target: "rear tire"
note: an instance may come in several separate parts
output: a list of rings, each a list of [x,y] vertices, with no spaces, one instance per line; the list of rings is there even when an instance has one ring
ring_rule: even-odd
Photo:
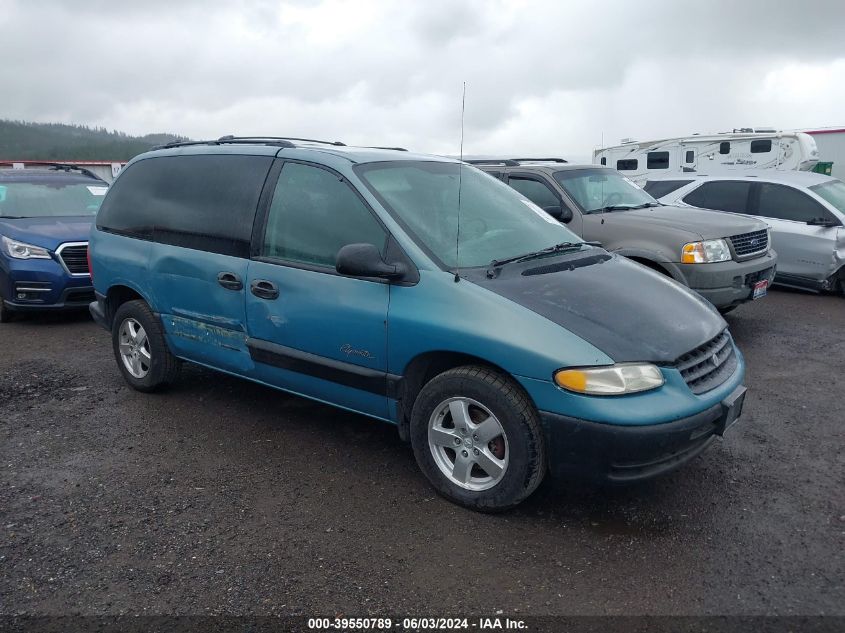
[[[112,335],[113,349],[118,366],[126,381],[132,388],[142,392],[151,392],[170,384],[176,379],[180,366],[179,360],[171,354],[166,342],[160,322],[143,300],[134,300],[122,304],[117,310],[112,325]]]
[[[521,387],[510,378],[485,366],[465,366],[443,372],[425,385],[417,397],[411,415],[411,441],[416,459],[422,471],[438,493],[451,501],[471,509],[487,512],[503,511],[517,505],[531,494],[542,481],[546,470],[545,448],[538,412]]]

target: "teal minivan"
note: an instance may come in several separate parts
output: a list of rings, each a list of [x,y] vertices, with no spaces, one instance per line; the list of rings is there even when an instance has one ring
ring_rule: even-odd
[[[625,484],[673,470],[703,451],[739,417],[744,397],[744,362],[721,316],[704,300],[668,278],[580,239],[515,190],[473,167],[455,160],[390,149],[358,148],[301,139],[224,137],[215,141],[174,144],[136,157],[123,170],[105,197],[90,238],[91,267],[97,300],[90,305],[93,317],[111,332],[116,364],[131,387],[150,392],[175,380],[182,361],[191,362],[395,424],[401,437],[410,441],[420,468],[439,494],[471,508],[490,511],[513,507],[533,492],[547,472]]]

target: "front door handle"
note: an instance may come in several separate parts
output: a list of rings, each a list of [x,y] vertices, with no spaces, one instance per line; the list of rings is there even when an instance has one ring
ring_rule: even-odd
[[[218,273],[217,278],[218,284],[227,289],[237,291],[242,290],[243,286],[242,280],[237,274],[230,272],[224,272],[226,271]]]
[[[262,299],[273,300],[279,297],[279,293],[278,286],[274,283],[266,280],[256,279],[251,282],[250,287],[250,291],[256,296]]]

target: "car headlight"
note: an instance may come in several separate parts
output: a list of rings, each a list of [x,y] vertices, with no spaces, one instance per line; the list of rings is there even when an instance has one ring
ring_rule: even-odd
[[[10,257],[18,259],[51,259],[51,255],[47,249],[21,242],[2,236],[1,238],[3,249]]]
[[[685,244],[682,249],[681,263],[710,263],[728,261],[732,259],[729,247],[725,239],[714,239],[700,242],[693,242]]]
[[[657,388],[663,385],[665,381],[661,371],[657,366],[645,363],[625,363],[617,365],[587,368],[565,369],[557,371],[554,375],[554,380],[557,385],[569,391],[583,394],[596,395],[620,395],[645,391]]]

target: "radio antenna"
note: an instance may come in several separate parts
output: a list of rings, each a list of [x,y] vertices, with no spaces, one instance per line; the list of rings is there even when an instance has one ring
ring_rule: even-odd
[[[456,258],[454,282],[456,283],[460,281],[459,271],[460,265],[459,252],[461,205],[462,179],[463,161],[464,127],[465,100],[466,94],[466,83],[464,80],[463,85],[461,115],[460,153],[459,174],[459,180],[457,204],[457,219],[456,242]]]

